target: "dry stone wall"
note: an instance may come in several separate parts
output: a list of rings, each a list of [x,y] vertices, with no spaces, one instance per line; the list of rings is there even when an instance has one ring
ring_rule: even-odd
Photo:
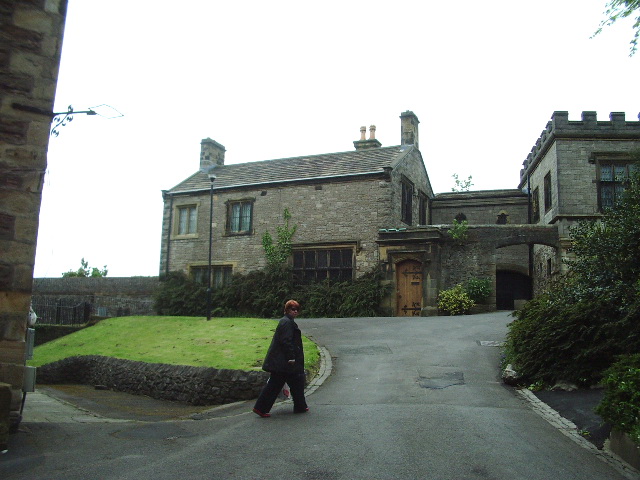
[[[98,356],[77,356],[51,363],[37,369],[38,384],[83,384],[106,387],[113,390],[139,395],[144,395],[158,399],[184,402],[196,405],[217,405],[256,398],[269,377],[268,373],[260,371],[247,371],[148,363]]]

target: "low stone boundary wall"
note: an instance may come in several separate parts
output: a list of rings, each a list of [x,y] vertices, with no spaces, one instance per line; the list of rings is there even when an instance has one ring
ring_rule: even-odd
[[[195,405],[217,405],[256,398],[269,377],[268,373],[260,371],[246,371],[187,366],[147,363],[100,356],[75,356],[38,367],[36,380],[40,384],[76,384],[101,385],[113,390],[140,395],[144,395],[158,399],[186,402]]]

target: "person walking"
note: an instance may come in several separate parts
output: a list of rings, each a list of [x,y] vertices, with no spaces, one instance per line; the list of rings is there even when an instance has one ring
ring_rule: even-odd
[[[304,356],[301,331],[295,321],[300,311],[300,304],[294,300],[288,300],[285,305],[283,318],[279,321],[261,369],[271,373],[267,383],[263,388],[252,411],[261,417],[266,418],[271,416],[270,411],[278,395],[286,382],[289,386],[293,402],[293,413],[304,413],[309,411],[304,394],[305,381],[304,364]]]

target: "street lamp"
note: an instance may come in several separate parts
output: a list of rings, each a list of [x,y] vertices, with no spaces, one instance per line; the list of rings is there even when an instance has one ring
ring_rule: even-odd
[[[210,202],[209,231],[209,241],[208,264],[208,277],[207,300],[207,321],[211,320],[211,313],[212,307],[211,303],[212,299],[212,240],[213,228],[212,224],[213,220],[213,185],[216,178],[217,178],[215,174],[209,171],[208,175],[210,182]]]

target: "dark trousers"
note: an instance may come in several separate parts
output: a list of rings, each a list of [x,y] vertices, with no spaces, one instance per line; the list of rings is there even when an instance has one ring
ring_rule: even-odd
[[[305,380],[305,375],[298,373],[280,373],[272,372],[267,383],[263,388],[255,404],[254,408],[264,413],[269,413],[278,395],[286,382],[288,384],[294,404],[294,412],[301,412],[306,410],[307,406],[304,394]]]

